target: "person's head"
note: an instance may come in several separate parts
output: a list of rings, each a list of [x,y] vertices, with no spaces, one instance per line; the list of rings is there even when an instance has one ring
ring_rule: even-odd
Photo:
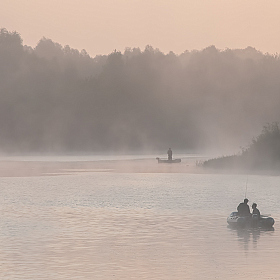
[[[246,204],[247,204],[249,200],[246,198],[244,200],[245,205]]]
[[[253,202],[252,207],[254,210],[257,206],[257,204],[255,203],[254,204]]]

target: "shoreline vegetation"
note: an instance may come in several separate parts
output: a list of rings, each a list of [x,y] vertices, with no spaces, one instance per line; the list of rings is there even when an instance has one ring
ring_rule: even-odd
[[[260,135],[252,139],[251,144],[246,148],[242,148],[240,154],[231,155],[214,158],[199,163],[198,165],[208,169],[240,171],[280,171],[280,131],[278,123],[275,122],[264,126]]]

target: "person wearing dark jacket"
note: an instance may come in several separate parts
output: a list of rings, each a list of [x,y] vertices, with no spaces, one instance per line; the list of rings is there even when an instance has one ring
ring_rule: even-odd
[[[260,212],[257,208],[257,204],[255,203],[252,204],[252,208],[253,210],[252,215],[256,215],[257,219],[260,220]]]
[[[246,198],[245,197],[244,202],[240,203],[237,208],[238,214],[238,216],[244,217],[246,216],[250,216],[251,212],[250,214],[250,209],[248,203],[249,200]]]
[[[252,225],[253,227],[257,227],[259,224],[260,218],[261,220],[260,212],[257,208],[257,204],[255,203],[253,203],[252,206],[253,211],[252,212]]]
[[[172,151],[170,147],[167,152],[168,157],[168,161],[169,159],[171,162],[172,158]]]

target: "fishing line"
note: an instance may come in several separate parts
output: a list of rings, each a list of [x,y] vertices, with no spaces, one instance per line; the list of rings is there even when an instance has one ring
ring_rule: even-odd
[[[247,177],[246,184],[245,195],[245,199],[247,195],[247,191],[248,179],[248,174]]]

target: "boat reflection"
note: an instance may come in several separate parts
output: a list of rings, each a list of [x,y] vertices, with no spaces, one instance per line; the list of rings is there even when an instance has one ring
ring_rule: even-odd
[[[244,246],[244,250],[249,250],[251,245],[255,248],[257,247],[258,239],[259,241],[260,237],[268,234],[272,234],[274,231],[274,227],[268,228],[239,228],[229,225],[228,224],[228,229],[232,231],[235,231],[237,235],[237,240]]]

